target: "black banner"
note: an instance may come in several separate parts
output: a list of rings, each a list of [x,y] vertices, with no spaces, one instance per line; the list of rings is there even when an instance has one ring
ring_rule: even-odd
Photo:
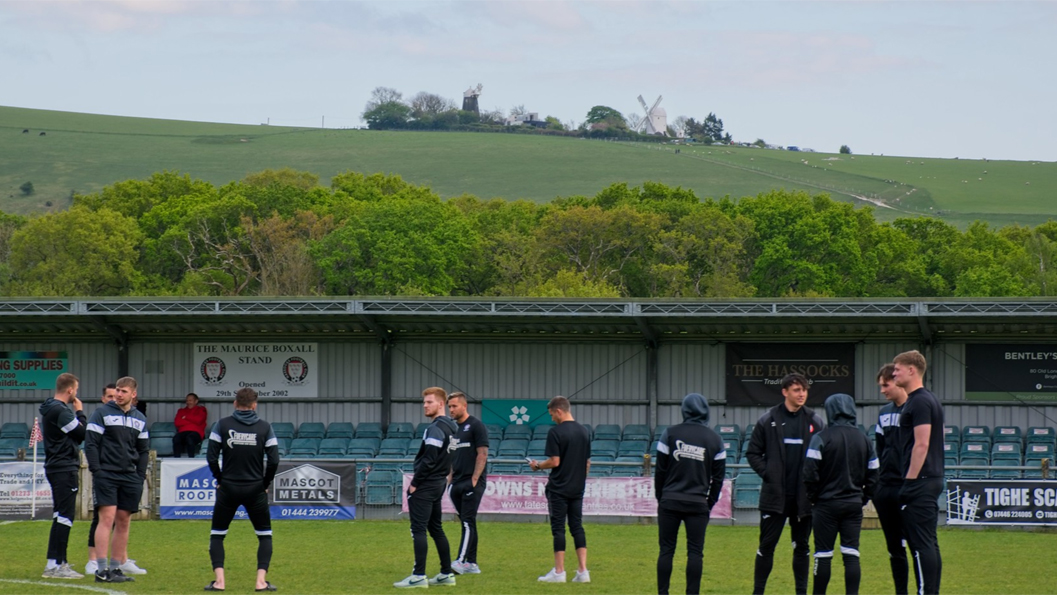
[[[981,401],[1023,401],[1046,402],[1057,401],[1057,344],[967,344],[966,349],[966,399]]]
[[[855,396],[854,360],[855,344],[836,344],[832,343],[816,344],[788,344],[728,343],[726,351],[726,402],[730,405],[754,405],[773,406],[783,400],[780,384],[782,378],[789,373],[799,373],[807,377],[811,383],[807,404],[813,407],[821,406],[829,395],[843,393]]]
[[[1038,480],[947,480],[947,524],[952,525],[1008,525],[1057,526],[1057,482]]]

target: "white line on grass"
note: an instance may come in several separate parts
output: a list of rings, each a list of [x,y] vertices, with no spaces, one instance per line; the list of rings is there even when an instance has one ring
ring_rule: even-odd
[[[8,579],[0,579],[0,582],[7,583],[24,584],[39,585],[51,587],[78,589],[110,595],[128,595],[124,592],[91,586],[39,581]]]

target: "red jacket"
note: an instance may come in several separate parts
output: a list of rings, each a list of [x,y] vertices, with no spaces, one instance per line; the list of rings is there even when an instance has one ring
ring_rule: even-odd
[[[198,405],[192,408],[183,407],[178,410],[174,420],[177,432],[187,432],[192,431],[197,433],[204,439],[205,428],[207,417],[207,410],[204,406]]]

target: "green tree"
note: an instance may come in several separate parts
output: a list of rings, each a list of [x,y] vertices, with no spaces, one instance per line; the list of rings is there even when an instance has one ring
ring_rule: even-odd
[[[660,233],[655,250],[658,255],[651,271],[657,284],[651,294],[669,297],[716,297],[720,298],[749,297],[755,295],[755,288],[746,282],[751,266],[746,247],[752,244],[754,235],[753,222],[741,215],[730,216],[712,204],[705,204],[680,219],[674,229]]]
[[[83,207],[74,207],[67,211],[48,215],[31,220],[12,235],[10,261],[13,276],[5,291],[10,295],[29,296],[98,296],[127,295],[133,291],[141,277],[136,268],[138,249],[142,236],[134,219],[108,209],[90,210]]]
[[[20,185],[19,188],[23,195],[28,196],[34,194],[35,191],[33,183],[31,181],[27,181]]]
[[[390,101],[364,111],[361,118],[368,123],[368,128],[372,130],[381,130],[406,128],[411,116],[411,108],[403,103],[394,101]]]
[[[851,154],[852,152],[849,146],[847,145],[841,145],[839,152],[841,154]]]
[[[585,124],[590,125],[604,125],[611,128],[627,129],[627,125],[625,120],[620,112],[610,107],[601,105],[596,105],[589,110],[585,119]]]

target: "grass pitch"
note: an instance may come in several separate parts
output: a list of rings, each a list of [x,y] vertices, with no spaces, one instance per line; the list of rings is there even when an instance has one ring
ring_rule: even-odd
[[[450,593],[656,593],[657,527],[650,525],[587,525],[588,565],[592,575],[592,584],[540,584],[535,580],[552,566],[549,526],[542,523],[480,523],[479,563],[484,573],[460,578]],[[410,573],[413,557],[407,521],[277,521],[270,579],[282,593],[395,593],[391,584]],[[208,555],[209,523],[198,521],[145,521],[132,524],[130,553],[149,573],[126,585],[105,585],[84,581],[41,580],[49,526],[48,522],[19,522],[0,526],[0,541],[6,545],[0,564],[0,593],[77,593],[76,586],[109,588],[126,593],[196,593],[212,579]],[[940,529],[939,536],[944,562],[942,590],[946,593],[989,594],[1057,594],[1057,535],[1051,533]],[[755,527],[710,526],[706,539],[702,593],[750,593],[758,531]],[[236,522],[226,541],[228,592],[252,593],[257,543],[248,522]],[[862,532],[862,593],[892,593],[890,571],[881,531]],[[769,593],[792,593],[791,549],[780,544],[768,588]],[[88,522],[76,522],[71,538],[70,558],[77,569],[83,568]],[[684,591],[685,542],[676,553],[672,593]],[[835,561],[830,593],[843,593],[843,577],[839,557]],[[456,523],[444,523],[451,544],[457,543],[460,528]],[[427,571],[431,576],[438,571],[437,558],[431,542]],[[571,551],[568,567],[575,568]]]

